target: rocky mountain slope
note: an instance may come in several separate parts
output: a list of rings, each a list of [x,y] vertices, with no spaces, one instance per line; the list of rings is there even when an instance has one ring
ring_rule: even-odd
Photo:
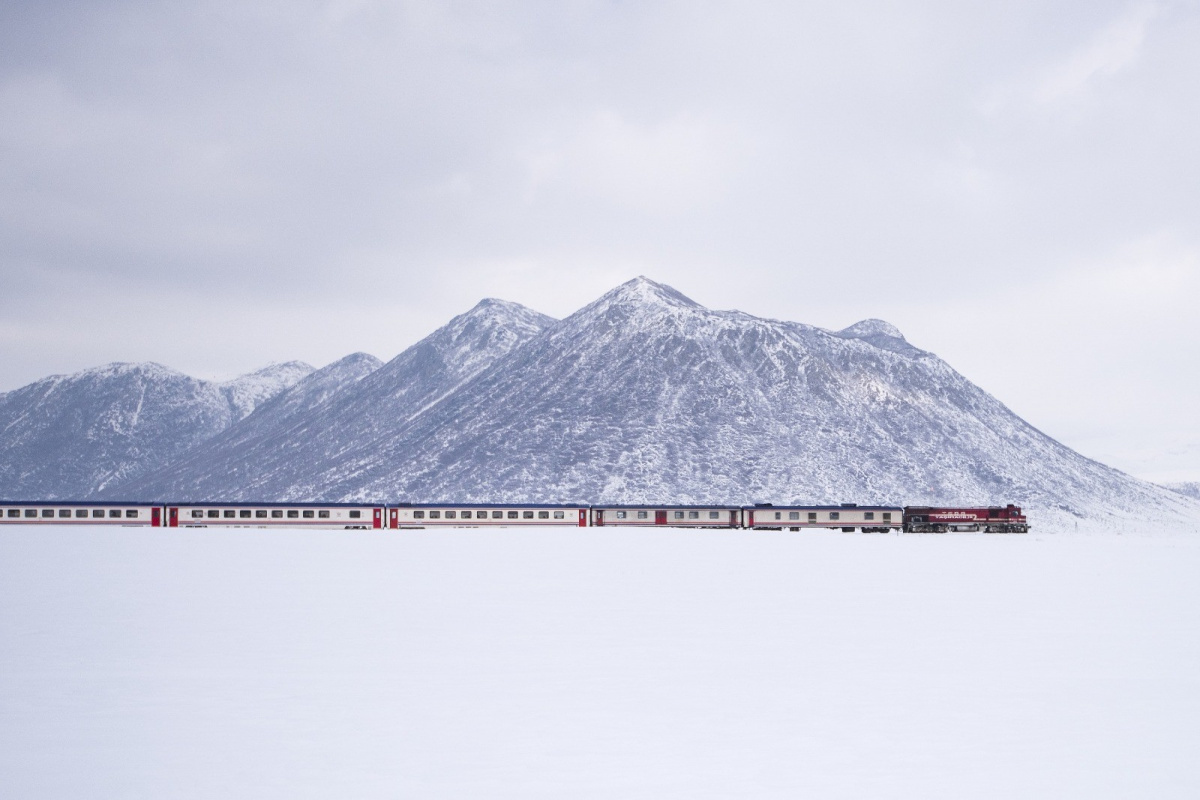
[[[53,376],[0,396],[0,497],[15,499],[79,499],[97,496],[162,466],[251,413],[255,407],[313,370],[299,361],[271,366],[224,383],[198,380],[157,364],[115,363],[66,376]]]
[[[336,499],[327,487],[331,480],[320,476],[339,472],[347,455],[373,452],[378,443],[440,403],[472,378],[489,375],[491,366],[553,323],[552,319],[512,302],[486,299],[380,368],[356,355],[316,373],[230,429],[225,435],[211,439],[165,469],[112,489],[113,493],[149,498],[163,497],[228,499],[306,497]],[[332,387],[326,369],[337,376]]]

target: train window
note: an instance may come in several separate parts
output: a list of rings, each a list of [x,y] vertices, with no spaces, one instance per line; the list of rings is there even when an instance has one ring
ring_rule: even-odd
[[[20,517],[21,511],[18,509],[8,509],[7,514],[8,517]]]
[[[103,518],[105,515],[105,511],[102,509],[94,509],[91,515],[95,518]]]
[[[270,514],[271,518],[283,518],[284,513],[283,510],[275,509],[276,510],[271,510]]]
[[[808,512],[808,523],[815,523],[817,520],[817,516],[816,512]]]
[[[829,518],[832,522],[840,519],[840,512],[834,511],[829,513]]]
[[[26,509],[24,512],[24,516],[28,518],[37,517],[37,509]]]
[[[125,518],[138,518],[139,514],[138,510],[134,509],[127,509],[125,512]]]
[[[438,510],[429,510],[429,519],[436,519],[441,517],[441,512]]]
[[[191,512],[191,518],[202,518],[204,515],[204,511],[197,509],[193,509]]]
[[[302,510],[302,518],[309,519],[314,518],[314,510]]]
[[[688,511],[688,519],[699,519],[699,511]]]
[[[121,514],[120,510],[110,509],[108,515],[109,518],[120,518]]]
[[[553,512],[553,518],[558,519],[564,519],[565,515],[564,511],[558,510]]]
[[[425,515],[424,510],[413,510],[413,519],[424,519]]]
[[[330,518],[330,510],[319,510],[317,513],[318,518],[326,519]]]
[[[255,510],[254,514],[256,518],[267,518],[268,514],[267,510]]]
[[[217,518],[220,516],[220,512],[217,510],[207,510],[207,518]]]
[[[891,522],[891,512],[882,512],[882,521],[887,522]]]
[[[674,519],[684,519],[684,512],[682,511],[675,511],[674,514]]]
[[[456,518],[456,510],[447,510],[445,513],[445,518],[452,519]]]
[[[788,512],[788,520],[800,520],[800,512],[796,511]]]
[[[621,510],[620,510],[616,512],[616,518],[619,519],[625,519],[626,517],[626,512]]]
[[[58,512],[58,516],[61,518],[70,518],[72,515],[72,511],[69,509],[60,509]]]
[[[774,513],[774,519],[777,520],[781,520],[782,518],[782,513],[777,511],[775,512]]]
[[[299,511],[294,509],[286,510],[286,516],[290,519],[294,519],[299,518]]]
[[[236,510],[232,509],[227,509],[223,511],[223,518],[236,518]]]
[[[866,511],[868,512],[864,512],[864,520],[873,520],[874,518],[874,512]]]
[[[549,519],[549,511],[539,511],[537,515],[539,519]]]
[[[648,512],[643,510],[637,512],[637,519],[648,519]]]
[[[75,509],[74,516],[78,518],[85,518],[89,515],[87,509]]]
[[[40,515],[44,518],[50,518],[54,517],[54,513],[55,513],[53,509],[43,509]]]
[[[239,518],[252,518],[252,511],[249,509],[244,509],[239,511]]]
[[[718,519],[720,515],[718,511],[710,511],[708,517],[713,520]]]
[[[503,518],[503,512],[499,510],[492,510],[492,519],[499,519]]]
[[[526,519],[530,519],[534,518],[534,513],[532,510],[522,511],[522,517]]]
[[[349,518],[356,519],[361,518],[361,510],[349,510]]]
[[[513,510],[507,512],[507,519],[517,519],[519,515],[517,511]]]

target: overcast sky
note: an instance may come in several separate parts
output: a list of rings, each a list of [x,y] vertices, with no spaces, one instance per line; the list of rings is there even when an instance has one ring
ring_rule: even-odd
[[[705,305],[838,328],[870,316],[887,319],[1048,433],[1088,455],[1153,480],[1200,479],[1200,10],[1196,2],[815,3],[595,2],[18,2],[0,9],[0,392],[44,376],[112,361],[157,361],[200,377],[228,377],[274,361],[301,359],[318,366],[360,349],[387,360],[484,296],[500,296],[561,317],[638,273],[671,285]]]

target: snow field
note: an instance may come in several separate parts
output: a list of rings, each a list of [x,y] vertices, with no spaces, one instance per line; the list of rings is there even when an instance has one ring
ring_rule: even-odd
[[[1200,789],[1200,540],[1184,536],[943,536],[603,529],[361,532],[10,528],[0,531],[0,777],[7,797],[552,798],[1193,798]]]

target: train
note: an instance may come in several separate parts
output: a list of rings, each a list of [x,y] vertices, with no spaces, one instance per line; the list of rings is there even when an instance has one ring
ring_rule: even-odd
[[[142,526],[176,528],[316,528],[394,530],[450,527],[507,527],[550,526],[595,527],[660,527],[797,531],[818,528],[867,533],[907,532],[912,533],[981,532],[990,533],[1028,533],[1030,525],[1017,505],[974,507],[885,506],[852,504],[826,505],[696,505],[534,504],[366,503],[134,502],[0,501],[0,524]]]

